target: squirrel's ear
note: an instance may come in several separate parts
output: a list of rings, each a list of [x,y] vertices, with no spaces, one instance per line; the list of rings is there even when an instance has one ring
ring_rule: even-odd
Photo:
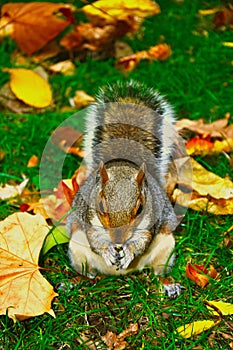
[[[107,172],[104,164],[103,161],[100,161],[99,170],[102,182],[104,185],[109,179],[108,174]]]
[[[141,167],[140,168],[136,177],[136,181],[139,186],[141,185],[144,178],[145,177],[146,167],[145,163],[142,163]]]

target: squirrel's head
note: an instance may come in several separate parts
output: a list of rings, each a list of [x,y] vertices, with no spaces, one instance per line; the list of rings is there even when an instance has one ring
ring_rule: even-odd
[[[113,166],[107,169],[106,168],[103,162],[101,162],[99,168],[99,173],[101,181],[100,191],[97,196],[96,201],[96,206],[99,219],[104,227],[111,230],[117,236],[118,231],[120,236],[120,227],[127,226],[130,228],[139,217],[143,210],[145,205],[145,196],[143,188],[145,175],[145,164],[143,163],[140,169],[126,165],[120,166]],[[116,236],[113,240],[118,240]]]

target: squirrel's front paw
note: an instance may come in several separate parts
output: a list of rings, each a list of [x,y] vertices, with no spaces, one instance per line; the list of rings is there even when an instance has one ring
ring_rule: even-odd
[[[126,244],[119,248],[118,247],[118,252],[116,264],[118,269],[127,269],[130,264],[134,258],[134,254],[130,251],[130,247]]]
[[[134,258],[134,254],[130,251],[130,248],[126,245],[122,245],[124,246],[118,245],[110,244],[106,250],[102,253],[102,255],[105,261],[108,266],[116,266],[118,270],[123,269],[127,269],[127,268]]]

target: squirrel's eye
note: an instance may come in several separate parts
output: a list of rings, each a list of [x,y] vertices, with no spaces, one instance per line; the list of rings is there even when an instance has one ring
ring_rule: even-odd
[[[136,216],[140,215],[143,209],[143,207],[141,203],[140,203],[138,207],[136,212]]]

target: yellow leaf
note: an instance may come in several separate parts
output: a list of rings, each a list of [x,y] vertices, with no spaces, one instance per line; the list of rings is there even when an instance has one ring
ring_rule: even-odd
[[[17,68],[11,69],[6,68],[3,70],[9,72],[11,76],[10,83],[11,90],[15,94],[17,98],[21,100],[25,103],[31,106],[38,108],[42,108],[46,107],[50,105],[52,100],[52,92],[50,86],[45,79],[44,79],[37,73],[31,70],[21,68]]]
[[[49,228],[44,218],[40,215],[33,215],[26,213],[16,213],[11,215],[0,223],[0,315],[7,314],[13,319],[23,320],[29,317],[40,315],[46,312],[54,316],[54,312],[51,308],[51,301],[57,295],[47,280],[43,277],[39,271],[38,260],[41,248],[44,240],[49,231]]]
[[[177,328],[177,332],[183,337],[186,338],[190,338],[191,336],[199,334],[209,329],[219,323],[220,321],[215,322],[210,320],[204,320],[200,321],[196,321]]]
[[[114,24],[118,21],[124,21],[132,23],[132,18],[137,18],[137,21],[149,16],[157,14],[161,11],[158,5],[152,1],[148,0],[110,0],[100,0],[88,5],[84,6],[83,9],[84,13],[88,16],[93,23],[102,25],[103,21],[109,24]]]
[[[211,306],[212,305],[217,308],[222,314],[223,315],[229,315],[233,314],[233,304],[229,303],[222,302],[216,301],[207,301],[210,305],[206,305],[208,309],[213,310],[213,314],[215,315],[219,315],[217,311],[212,308],[211,307]]]
[[[215,174],[207,170],[200,164],[191,158],[192,169],[193,173],[192,184],[190,184],[190,175],[191,174],[187,173],[187,185],[192,186],[192,188],[202,196],[210,196],[214,198],[218,199],[222,198],[227,199],[233,198],[233,182],[226,178],[222,178]],[[185,184],[185,174],[183,174],[182,180]]]
[[[224,44],[222,45],[228,47],[233,48],[233,42],[225,42],[221,43]]]

